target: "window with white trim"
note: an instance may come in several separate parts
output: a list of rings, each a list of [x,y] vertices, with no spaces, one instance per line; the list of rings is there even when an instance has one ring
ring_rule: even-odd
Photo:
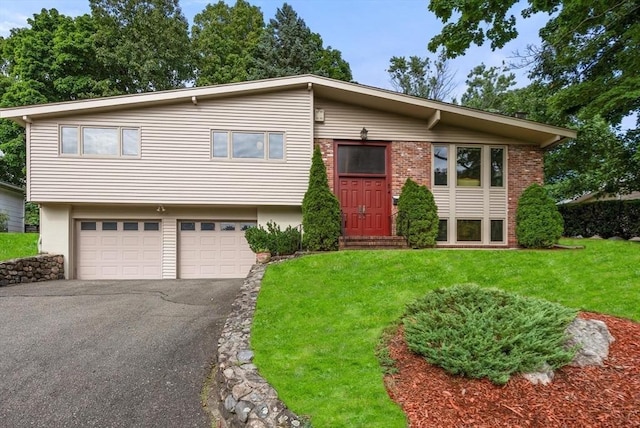
[[[59,138],[60,142],[59,146],[60,154],[64,155],[87,156],[132,157],[138,157],[140,153],[140,132],[139,128],[122,127],[103,127],[60,125]]]
[[[252,159],[275,160],[284,160],[285,154],[284,132],[250,132],[213,130],[211,134],[212,148],[211,154],[213,159]]]

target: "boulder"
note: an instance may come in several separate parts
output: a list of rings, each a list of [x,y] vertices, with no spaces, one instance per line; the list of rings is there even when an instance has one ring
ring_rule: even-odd
[[[603,366],[603,361],[607,358],[609,350],[609,346],[615,339],[610,333],[606,325],[603,321],[587,319],[577,318],[567,327],[566,332],[569,337],[566,347],[580,346],[570,364],[572,366],[582,367],[594,365],[599,366]]]

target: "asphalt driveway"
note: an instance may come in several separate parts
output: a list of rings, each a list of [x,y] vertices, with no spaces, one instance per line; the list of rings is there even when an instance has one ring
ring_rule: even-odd
[[[0,425],[10,427],[209,427],[211,423],[201,405],[201,392],[215,355],[219,335],[243,280],[165,280],[161,281],[54,281],[0,288]]]

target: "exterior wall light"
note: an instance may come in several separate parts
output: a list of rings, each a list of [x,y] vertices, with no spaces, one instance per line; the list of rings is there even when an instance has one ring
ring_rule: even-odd
[[[360,132],[360,137],[363,141],[367,140],[368,136],[368,131],[364,126]]]

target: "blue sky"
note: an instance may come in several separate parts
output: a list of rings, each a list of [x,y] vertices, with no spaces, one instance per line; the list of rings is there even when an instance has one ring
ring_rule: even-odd
[[[348,61],[352,69],[354,80],[359,83],[388,89],[392,89],[387,70],[391,56],[429,55],[426,46],[431,37],[440,31],[442,24],[427,8],[428,0],[289,0],[288,2],[304,20],[311,30],[321,35],[325,44],[341,51],[344,59]],[[500,66],[503,61],[508,62],[514,51],[523,51],[527,44],[539,44],[538,31],[548,18],[544,15],[539,15],[527,20],[519,20],[519,37],[499,51],[492,52],[488,46],[472,47],[464,57],[451,61],[451,69],[456,72],[455,81],[457,85],[454,95],[459,99],[465,88],[465,79],[471,69],[482,62],[489,66]],[[27,27],[27,19],[44,8],[55,8],[64,15],[76,16],[90,11],[88,0],[3,0],[0,4],[0,36],[8,37],[10,28]],[[195,15],[203,10],[209,0],[181,0],[180,5],[191,25]],[[282,6],[284,0],[249,0],[250,3],[260,7],[266,21],[273,17],[277,8]],[[526,71],[516,71],[519,86],[527,84]],[[520,17],[519,11],[526,3],[522,2],[514,8],[516,18]]]

